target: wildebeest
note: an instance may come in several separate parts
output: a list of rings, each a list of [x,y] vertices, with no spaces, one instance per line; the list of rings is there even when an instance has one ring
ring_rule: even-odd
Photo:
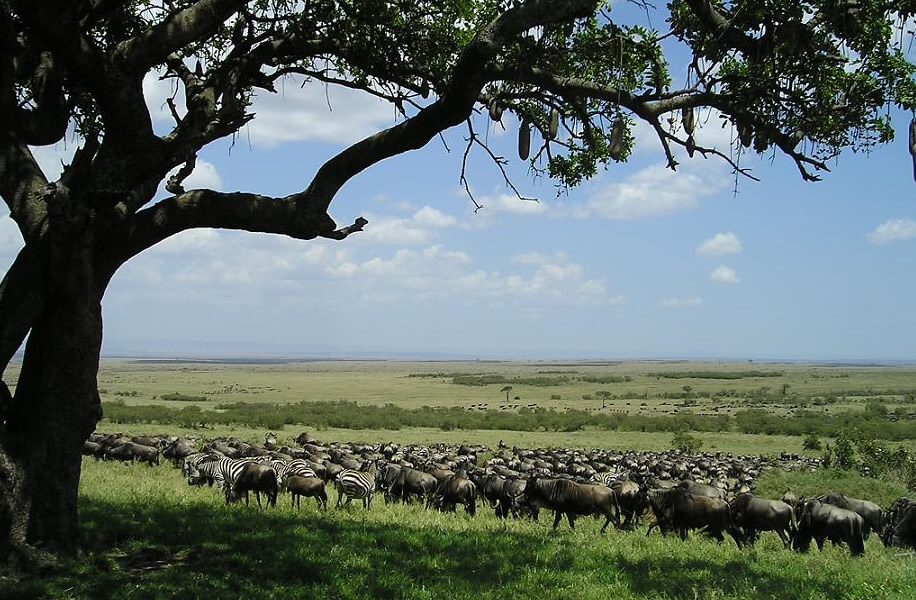
[[[534,520],[537,520],[538,514],[538,508],[524,502],[524,491],[527,485],[527,480],[516,477],[508,477],[503,485],[496,509],[496,514],[498,517],[505,518],[510,514],[515,518],[519,517],[520,512],[524,512]]]
[[[819,501],[852,511],[858,514],[862,517],[864,522],[863,531],[863,536],[866,541],[872,530],[882,532],[882,518],[883,512],[880,506],[873,502],[849,497],[838,493],[830,493],[817,498]]]
[[[882,542],[887,546],[910,548],[916,550],[916,501],[903,497],[894,501],[883,516],[884,529],[881,533]]]
[[[392,497],[396,497],[405,503],[409,503],[412,497],[419,499],[424,505],[428,505],[430,500],[435,493],[438,486],[438,481],[431,475],[422,471],[407,467],[402,467],[390,491]]]
[[[731,501],[730,506],[733,524],[743,531],[745,544],[753,544],[756,540],[758,531],[776,531],[786,548],[790,547],[795,531],[794,517],[792,507],[785,502],[757,497],[751,493],[742,493]]]
[[[647,490],[643,488],[635,482],[628,480],[619,480],[613,482],[610,487],[615,492],[620,512],[623,516],[623,521],[621,525],[622,529],[631,529],[639,524],[639,521],[642,514],[648,507]]]
[[[226,502],[236,501],[244,494],[246,507],[249,503],[249,491],[255,491],[258,507],[262,507],[259,493],[264,492],[267,498],[267,506],[276,505],[277,497],[279,493],[279,485],[277,479],[276,472],[269,466],[253,462],[244,463],[242,470],[231,484],[226,487]]]
[[[312,497],[316,498],[319,508],[327,509],[327,494],[325,488],[325,482],[321,479],[317,477],[305,477],[297,475],[292,475],[286,481],[286,489],[290,493],[291,501],[291,507],[295,504],[296,508],[299,509],[301,497]]]
[[[831,504],[823,503],[816,499],[808,500],[800,499],[795,510],[796,514],[797,530],[794,542],[795,549],[804,553],[809,549],[812,536],[815,540],[819,549],[823,548],[824,540],[828,539],[838,544],[847,544],[852,555],[856,556],[864,554],[864,521],[861,516],[854,512]]]
[[[457,504],[464,506],[467,514],[476,515],[476,504],[479,493],[477,486],[469,479],[457,475],[439,483],[433,498],[427,502],[427,507],[431,504],[438,505],[439,509],[444,512],[454,511]]]
[[[790,488],[782,495],[782,502],[783,502],[794,508],[798,501],[797,497],[794,492]]]
[[[555,512],[553,528],[557,528],[564,513],[573,530],[575,517],[597,514],[605,516],[605,521],[601,529],[602,534],[613,520],[616,528],[620,526],[618,506],[615,493],[609,487],[599,484],[582,484],[566,479],[542,479],[532,475],[527,481],[524,492],[524,499],[526,503],[535,507],[551,509]]]
[[[724,541],[723,532],[728,532],[740,549],[742,546],[741,535],[734,527],[731,521],[731,513],[729,505],[723,499],[706,496],[695,496],[688,492],[685,486],[676,486],[668,489],[653,489],[648,491],[648,500],[656,521],[648,527],[646,535],[650,534],[653,528],[658,527],[663,534],[670,530],[677,530],[682,540],[686,540],[688,530],[693,529],[705,528],[706,532],[720,542]]]
[[[104,450],[104,458],[126,461],[141,462],[145,462],[150,465],[159,465],[159,452],[157,448],[143,445],[133,442],[129,442]]]

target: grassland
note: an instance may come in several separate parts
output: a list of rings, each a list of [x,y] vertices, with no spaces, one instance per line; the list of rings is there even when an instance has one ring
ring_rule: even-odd
[[[128,404],[162,403],[167,406],[206,405],[240,402],[286,403],[304,401],[347,400],[369,405],[393,404],[405,408],[456,406],[472,410],[512,410],[522,406],[642,414],[670,414],[687,409],[699,414],[730,414],[749,407],[762,407],[781,415],[799,406],[811,406],[827,413],[864,406],[866,401],[881,401],[889,407],[916,411],[916,366],[844,366],[786,363],[713,363],[674,361],[584,362],[490,362],[326,361],[249,364],[206,362],[169,362],[106,359],[102,362],[98,379],[103,400],[122,400]],[[469,375],[494,381],[491,385],[461,385],[453,382]],[[12,363],[3,380],[14,383],[18,364]],[[170,394],[180,394],[185,400],[163,399]],[[503,388],[512,385],[508,400]],[[610,397],[602,400],[601,393],[606,391]]]
[[[599,522],[581,519],[575,532],[564,527],[553,533],[548,522],[500,521],[484,508],[474,517],[425,511],[417,506],[386,505],[378,498],[369,512],[357,507],[320,512],[310,500],[298,512],[282,501],[276,508],[260,510],[242,505],[225,506],[216,489],[188,487],[175,468],[84,461],[80,503],[88,554],[58,574],[24,577],[9,573],[0,579],[0,599],[193,598],[352,598],[485,599],[489,598],[750,599],[910,599],[916,586],[916,563],[881,546],[874,536],[867,543],[866,556],[853,560],[844,549],[832,547],[802,555],[784,550],[774,535],[766,533],[754,549],[739,551],[730,540],[721,545],[692,533],[685,544],[672,537],[645,536],[643,532],[598,534]]]

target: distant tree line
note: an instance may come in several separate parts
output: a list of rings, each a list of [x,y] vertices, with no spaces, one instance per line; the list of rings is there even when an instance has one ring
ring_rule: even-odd
[[[188,427],[220,425],[238,425],[276,429],[295,424],[352,429],[399,429],[403,427],[426,427],[454,430],[576,431],[586,429],[657,432],[737,432],[753,434],[813,435],[834,437],[853,427],[869,438],[896,441],[916,438],[916,420],[898,419],[882,405],[874,403],[864,411],[850,411],[828,414],[798,409],[789,415],[776,415],[759,409],[743,410],[733,415],[701,415],[685,411],[671,415],[605,414],[573,409],[560,411],[546,408],[521,408],[516,411],[493,410],[472,411],[459,407],[425,407],[410,409],[389,404],[382,406],[360,405],[352,401],[304,402],[290,404],[244,403],[221,404],[210,410],[194,405],[178,408],[155,405],[128,405],[119,400],[103,403],[104,416],[111,422],[173,424]]]

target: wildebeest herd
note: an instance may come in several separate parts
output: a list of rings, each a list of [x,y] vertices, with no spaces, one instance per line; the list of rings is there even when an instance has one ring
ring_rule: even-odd
[[[862,555],[870,532],[875,531],[886,546],[916,549],[916,501],[901,497],[885,510],[873,502],[832,493],[812,498],[798,498],[789,490],[778,500],[755,496],[756,480],[765,469],[814,469],[819,461],[784,453],[780,457],[740,456],[719,452],[688,456],[676,451],[655,452],[567,449],[524,449],[500,445],[492,452],[481,446],[320,443],[304,433],[296,438],[295,446],[279,445],[274,433],[268,433],[263,444],[250,444],[230,437],[195,441],[175,436],[135,436],[95,434],[85,444],[84,454],[100,459],[139,461],[158,466],[160,456],[179,466],[190,485],[218,485],[228,503],[246,499],[253,491],[260,507],[262,493],[268,506],[276,504],[279,494],[288,494],[291,505],[299,507],[302,497],[315,498],[320,508],[327,509],[327,483],[337,490],[337,507],[359,498],[367,511],[378,492],[386,502],[419,503],[427,509],[454,511],[459,504],[472,516],[479,505],[491,507],[499,518],[537,518],[541,509],[553,511],[555,530],[564,516],[574,529],[576,517],[591,515],[603,519],[602,534],[611,523],[619,530],[633,530],[647,517],[647,536],[656,528],[663,534],[677,533],[683,541],[692,529],[723,542],[727,533],[740,548],[754,544],[761,532],[774,531],[786,548],[807,551],[813,538],[821,549],[825,541],[847,546],[852,555]]]

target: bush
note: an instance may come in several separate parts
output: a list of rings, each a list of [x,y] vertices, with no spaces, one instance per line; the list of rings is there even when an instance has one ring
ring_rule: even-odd
[[[818,451],[822,449],[822,444],[820,439],[817,434],[812,432],[806,435],[802,445],[803,450]]]
[[[683,431],[678,431],[673,435],[671,442],[673,447],[683,453],[688,454],[697,454],[702,446],[703,444],[702,440],[695,436],[689,434]]]

